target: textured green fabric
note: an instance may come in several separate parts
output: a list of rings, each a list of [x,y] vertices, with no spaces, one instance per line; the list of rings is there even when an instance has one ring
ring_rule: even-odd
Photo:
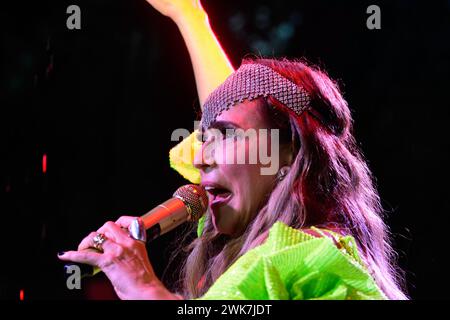
[[[247,299],[259,300],[288,299],[296,300],[315,299],[350,299],[354,300],[367,299],[387,299],[381,291],[362,263],[353,237],[349,236],[337,236],[338,246],[328,236],[316,237],[290,227],[278,221],[269,231],[269,236],[263,244],[249,251],[235,262],[210,288],[200,299],[234,300]]]
[[[206,214],[205,214],[198,220],[197,229],[197,236],[200,237],[202,235],[203,231],[206,218]]]

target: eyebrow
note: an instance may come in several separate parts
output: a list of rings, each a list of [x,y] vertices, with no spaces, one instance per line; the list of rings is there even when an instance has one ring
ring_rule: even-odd
[[[229,121],[213,121],[209,127],[210,128],[220,129],[227,128],[241,128],[239,125],[233,122]]]

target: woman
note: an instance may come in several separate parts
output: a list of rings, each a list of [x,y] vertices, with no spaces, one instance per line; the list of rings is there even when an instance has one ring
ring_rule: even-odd
[[[387,228],[381,217],[382,211],[370,172],[352,136],[352,120],[349,109],[334,82],[324,73],[299,61],[264,59],[244,60],[238,71],[234,71],[209,26],[206,14],[198,1],[179,0],[175,1],[147,0],[158,10],[176,22],[186,42],[193,64],[202,111],[200,143],[193,143],[197,151],[195,159],[184,158],[181,150],[192,143],[192,136],[171,150],[171,165],[190,181],[203,185],[208,192],[210,204],[207,213],[198,226],[198,238],[191,243],[189,254],[183,266],[179,293],[171,293],[154,274],[143,243],[130,238],[122,228],[128,228],[134,217],[122,217],[114,223],[110,222],[88,236],[79,244],[78,251],[65,252],[59,259],[92,264],[101,268],[111,281],[119,297],[125,299],[179,299],[183,298],[230,299],[407,299],[399,285],[399,278],[392,258],[394,254],[390,246]],[[252,154],[261,155],[260,149],[268,150],[277,170],[268,170],[268,163],[258,158],[256,162],[249,161]],[[98,245],[99,234],[104,237],[101,243],[102,254],[82,250]],[[243,154],[245,162],[236,161]]]

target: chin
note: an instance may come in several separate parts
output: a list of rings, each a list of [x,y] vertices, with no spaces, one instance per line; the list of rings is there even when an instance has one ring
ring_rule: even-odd
[[[215,218],[213,218],[213,224],[215,229],[218,233],[226,235],[230,235],[232,234],[232,230],[229,229],[231,229],[230,226],[224,225],[225,224],[218,222],[218,224],[215,220]]]
[[[229,217],[231,213],[219,212],[212,212],[212,220],[215,230],[220,233],[223,234],[227,235],[232,236],[235,230],[235,224],[234,222],[223,218],[228,214]]]

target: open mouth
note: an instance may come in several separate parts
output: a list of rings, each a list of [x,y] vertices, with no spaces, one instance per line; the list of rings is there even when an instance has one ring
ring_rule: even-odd
[[[210,205],[217,204],[224,204],[229,201],[232,195],[231,191],[225,188],[218,186],[212,186],[208,185],[204,187],[207,192],[211,195]]]

